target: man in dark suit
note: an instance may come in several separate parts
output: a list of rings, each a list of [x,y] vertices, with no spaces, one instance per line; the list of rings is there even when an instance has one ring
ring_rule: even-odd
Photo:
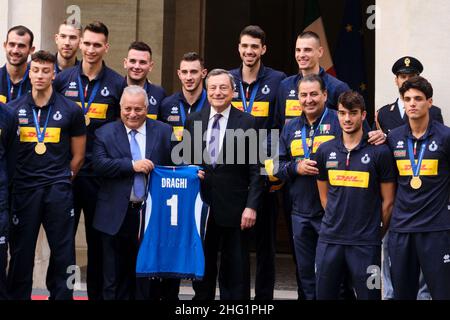
[[[155,164],[160,165],[167,165],[171,164],[170,156],[171,152],[171,137],[172,131],[170,126],[154,120],[147,119],[148,97],[144,89],[138,86],[130,86],[125,89],[120,102],[121,110],[121,120],[106,125],[96,131],[93,162],[94,169],[102,179],[97,201],[96,210],[92,226],[101,232],[104,264],[103,269],[104,284],[103,289],[103,296],[104,300],[127,299],[135,299],[135,268],[138,246],[138,237],[140,222],[140,209],[145,197],[146,176],[153,170]]]
[[[210,208],[204,247],[205,257],[205,275],[202,281],[194,282],[195,300],[214,300],[215,294],[217,271],[217,254],[221,250],[221,256],[219,276],[220,298],[224,300],[250,299],[250,279],[248,241],[248,229],[254,226],[257,214],[255,209],[259,206],[262,189],[262,180],[260,174],[260,167],[257,162],[257,142],[248,137],[253,133],[256,140],[256,125],[254,117],[231,106],[235,86],[233,76],[227,71],[215,68],[206,78],[207,94],[211,108],[204,108],[201,112],[192,114],[187,120],[183,137],[185,146],[184,157],[190,163],[200,164],[206,171],[202,183],[202,192],[203,198]],[[199,145],[194,145],[200,135],[207,138]],[[203,159],[199,159],[199,149],[203,155]],[[244,130],[239,135],[238,129]]]

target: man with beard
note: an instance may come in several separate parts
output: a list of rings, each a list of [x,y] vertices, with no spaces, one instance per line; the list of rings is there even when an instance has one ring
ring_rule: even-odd
[[[233,106],[244,112],[251,114],[256,118],[257,129],[270,130],[272,126],[275,99],[279,84],[286,76],[283,72],[264,66],[261,60],[266,51],[266,34],[259,26],[251,25],[246,27],[241,31],[238,49],[242,63],[240,67],[230,71],[236,81],[236,85],[233,102]],[[256,250],[257,262],[255,284],[255,300],[272,300],[275,280],[275,247],[276,233],[277,199],[275,191],[279,188],[279,184],[273,186],[267,177],[265,191],[255,226]],[[270,131],[266,141],[260,139],[260,147],[267,152],[262,153],[268,156],[271,149]],[[261,158],[261,163],[265,162],[267,158]]]
[[[59,26],[58,32],[55,36],[55,41],[57,48],[58,52],[56,56],[57,58],[57,62],[55,66],[55,73],[57,74],[64,70],[79,64],[79,62],[76,57],[80,42],[81,32],[81,26],[74,24],[70,24],[66,21]]]
[[[29,55],[33,53],[35,49],[33,45],[34,36],[31,30],[24,26],[19,25],[9,29],[6,40],[3,44],[6,54],[7,63],[0,69],[0,102],[7,103],[27,93],[31,90],[31,84],[28,76],[29,70],[27,63]]]
[[[192,113],[201,111],[204,107],[209,106],[209,104],[203,82],[207,74],[207,71],[204,66],[204,61],[196,52],[188,52],[182,57],[177,73],[181,83],[182,90],[164,99],[161,106],[160,115],[160,120],[167,123],[173,127],[173,131],[178,140],[181,140],[184,126],[187,116]]]
[[[166,96],[166,94],[163,88],[152,83],[147,80],[147,76],[153,70],[154,62],[152,59],[152,50],[145,42],[136,41],[130,44],[127,57],[124,60],[124,67],[127,71],[126,81],[126,85],[137,85],[143,88],[147,93],[149,100],[148,112],[147,117],[152,119],[157,120],[161,103]]]

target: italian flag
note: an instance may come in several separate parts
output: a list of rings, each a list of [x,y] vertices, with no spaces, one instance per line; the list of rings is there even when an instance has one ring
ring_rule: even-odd
[[[317,0],[307,0],[305,6],[305,26],[304,31],[312,31],[318,34],[321,40],[321,44],[324,50],[323,56],[320,60],[320,65],[324,68],[326,72],[336,77],[336,70],[335,72],[333,61],[330,52],[326,35],[322,18],[321,16],[319,4]]]

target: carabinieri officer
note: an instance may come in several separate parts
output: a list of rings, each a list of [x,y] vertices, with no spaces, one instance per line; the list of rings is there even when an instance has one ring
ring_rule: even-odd
[[[433,300],[450,300],[450,211],[448,205],[450,190],[450,128],[432,119],[429,110],[432,105],[433,88],[427,80],[421,77],[415,77],[405,82],[399,90],[405,105],[405,111],[408,117],[408,123],[391,131],[388,137],[388,142],[396,161],[399,174],[398,179],[398,189],[391,222],[388,246],[391,263],[391,275],[394,292],[394,299],[403,299],[412,300],[416,298],[419,287],[419,275],[421,269]]]
[[[86,128],[82,111],[77,105],[53,90],[55,56],[45,51],[39,51],[32,55],[30,74],[33,91],[7,105],[13,110],[19,126],[17,142],[15,148],[17,153],[15,157],[15,170],[12,183],[12,197],[10,243],[11,258],[8,276],[8,297],[14,300],[27,300],[31,298],[34,260],[36,241],[41,224],[43,225],[51,251],[46,283],[50,292],[50,299],[72,299],[73,290],[68,287],[67,280],[71,273],[67,273],[68,267],[75,264],[74,231],[74,212],[71,180],[76,176],[84,160],[86,137]]]
[[[119,102],[125,85],[123,77],[105,65],[103,58],[109,49],[108,37],[109,33],[108,28],[101,22],[97,21],[87,25],[84,29],[80,46],[83,58],[80,65],[66,70],[58,74],[54,83],[55,90],[79,104],[84,114],[87,127],[87,142],[85,163],[79,175],[74,182],[74,196],[76,223],[75,229],[82,210],[85,218],[86,238],[88,249],[87,282],[87,288],[89,299],[94,300],[102,299],[102,270],[101,261],[102,255],[100,235],[92,226],[93,219],[95,211],[97,195],[100,182],[92,167],[92,153],[95,137],[95,131],[106,123],[114,121],[119,118],[120,112]]]
[[[317,183],[322,205],[325,209],[319,234],[316,257],[317,271],[316,275],[317,299],[336,300],[339,296],[339,288],[346,269],[350,272],[353,287],[359,300],[381,300],[381,292],[376,283],[368,287],[370,272],[379,274],[381,262],[381,239],[388,226],[394,201],[396,175],[393,157],[387,145],[372,146],[367,141],[367,136],[363,129],[363,122],[366,116],[364,98],[357,92],[347,91],[340,96],[338,102],[338,114],[342,135],[338,135],[334,140],[321,144],[316,154],[316,158],[319,174]],[[383,221],[383,230],[380,226]]]

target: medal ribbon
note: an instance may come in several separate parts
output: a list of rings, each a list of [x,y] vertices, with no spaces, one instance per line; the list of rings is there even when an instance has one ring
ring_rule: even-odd
[[[322,116],[319,123],[315,129],[314,131],[313,126],[311,126],[310,139],[310,145],[307,144],[306,129],[306,123],[302,128],[302,145],[304,152],[304,157],[305,159],[309,159],[313,148],[314,143],[314,139],[317,134],[318,130],[320,127],[324,119],[327,115],[328,114],[328,110],[329,109],[325,108],[325,111]]]
[[[252,90],[249,103],[248,101],[247,103],[246,95],[245,95],[242,82],[240,82],[240,93],[243,105],[244,111],[251,114],[256,95],[259,89],[259,82],[260,81],[256,82]]]
[[[201,111],[206,100],[207,95],[205,90],[203,88],[202,93],[202,94],[199,102],[194,112],[198,112]],[[186,119],[186,114],[183,102],[181,100],[179,105],[180,107],[180,114],[182,123],[184,126]]]
[[[12,83],[9,75],[7,71],[6,72],[7,85],[8,93],[7,91],[8,98],[8,102],[12,100]],[[28,77],[29,73],[29,68],[27,65],[27,68],[23,78],[19,83],[19,90],[17,95],[16,98],[20,98],[22,93],[22,86]]]
[[[428,140],[423,141],[422,146],[421,144],[420,152],[418,158],[417,164],[416,165],[413,149],[413,144],[412,139],[408,138],[408,150],[411,166],[413,173],[413,177],[419,177],[420,175],[421,165],[424,155],[424,153],[428,143]]]
[[[79,95],[80,101],[82,105],[82,109],[85,116],[89,111],[90,107],[93,102],[100,87],[100,81],[97,80],[92,91],[88,101],[87,106],[85,104],[85,100],[87,93],[87,89],[85,94],[84,92],[83,94],[83,88],[81,78],[82,77],[78,76],[78,85]]]
[[[45,138],[45,134],[50,116],[51,116],[52,107],[50,105],[49,109],[45,123],[42,131],[41,133],[40,126],[35,108],[35,107],[32,108],[35,125],[36,131],[37,139],[39,143],[43,143]]]

